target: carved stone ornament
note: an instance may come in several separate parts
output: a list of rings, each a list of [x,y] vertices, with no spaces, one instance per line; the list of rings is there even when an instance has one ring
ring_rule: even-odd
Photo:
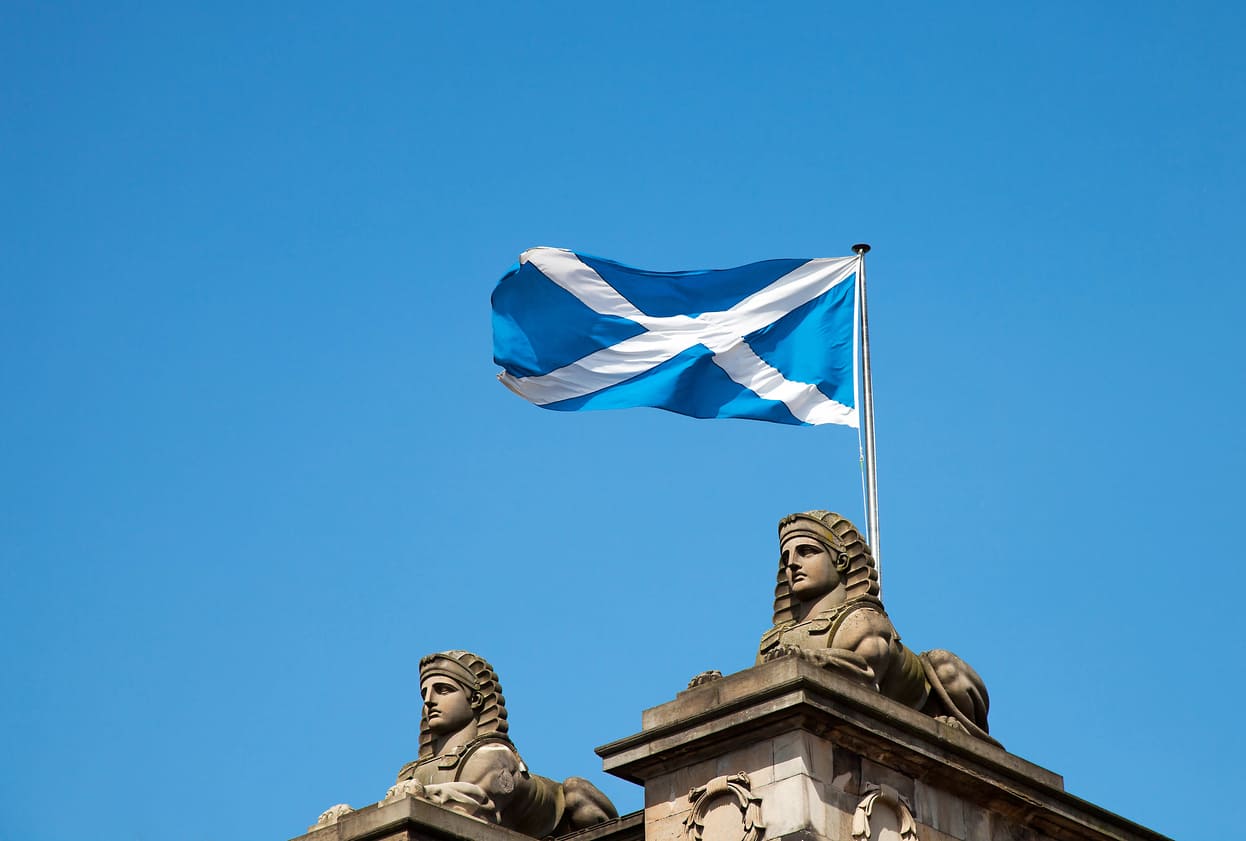
[[[688,795],[692,808],[684,823],[686,837],[692,841],[761,841],[766,827],[761,820],[761,798],[753,795],[749,776],[742,772],[733,775],[717,777],[704,786],[693,788]],[[739,815],[735,815],[732,806],[739,809]]]
[[[853,841],[919,841],[914,818],[906,801],[895,789],[887,785],[871,785],[866,786],[867,794],[859,803],[853,815],[852,834]]]

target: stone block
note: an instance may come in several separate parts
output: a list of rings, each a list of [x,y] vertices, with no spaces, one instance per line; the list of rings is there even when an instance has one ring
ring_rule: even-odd
[[[826,801],[825,826],[827,837],[836,841],[850,841],[852,837],[852,827],[856,804],[855,798],[845,809],[843,799],[847,796],[839,793],[834,800]]]
[[[834,750],[832,757],[832,783],[838,789],[849,794],[856,795],[860,794],[861,788],[862,760],[859,754],[838,746]]]
[[[1043,837],[1030,828],[997,816],[993,816],[992,841],[1046,841]]]
[[[808,820],[810,829],[814,832],[828,838],[834,838],[830,833],[831,824],[835,822],[830,819],[835,813],[833,809],[829,809],[826,803],[820,795],[816,781],[809,778],[802,778],[806,800],[808,804]]]
[[[992,832],[992,814],[987,810],[965,802],[964,807],[964,815],[966,832],[964,841],[994,841],[994,836]]]
[[[810,734],[798,730],[775,737],[773,741],[773,780],[778,781],[797,775],[809,775],[811,763],[810,752]]]
[[[851,817],[861,799],[858,795],[845,792],[840,790],[832,784],[826,784],[815,781],[814,786],[814,791],[827,808],[828,814],[833,811],[843,813]]]
[[[742,772],[748,775],[753,787],[766,785],[774,781],[774,739],[762,739],[756,744],[730,751],[716,762],[716,776],[726,776]]]
[[[963,841],[963,839],[957,838],[940,831],[926,824],[919,822],[917,826],[917,834],[919,841]]]
[[[688,766],[675,772],[674,777],[674,797],[679,798],[685,798],[693,788],[705,785],[719,775],[717,759],[708,759]]]
[[[860,791],[864,791],[867,784],[886,785],[894,789],[911,804],[915,804],[915,784],[912,778],[893,769],[862,756],[861,763]]]
[[[832,742],[811,733],[809,741],[810,774],[817,781],[829,783],[834,779],[835,773],[834,755],[836,750]]]
[[[674,816],[682,819],[690,810],[690,803],[686,795],[646,806],[644,810],[645,821],[646,825]]]
[[[686,790],[681,792],[676,789],[676,773],[669,773],[654,778],[645,785],[645,808],[672,801],[687,794]]]
[[[647,819],[645,826],[645,841],[685,841],[685,828],[682,816],[673,815],[651,823]]]
[[[812,831],[823,835],[822,827],[813,825],[810,807],[811,793],[807,776],[797,775],[778,780],[767,786],[754,789],[754,793],[762,799],[762,821],[766,827],[766,837],[771,838],[799,831]]]
[[[911,800],[917,820],[932,826],[937,830],[948,834],[957,839],[966,839],[966,828],[964,802],[958,797],[918,779],[915,783],[915,797]]]

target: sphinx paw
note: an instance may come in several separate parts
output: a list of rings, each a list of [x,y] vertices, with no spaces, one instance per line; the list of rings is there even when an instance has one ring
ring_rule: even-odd
[[[768,662],[785,657],[792,656],[802,655],[805,649],[792,645],[781,644],[775,646],[763,654],[763,662]]]
[[[968,732],[960,720],[953,716],[949,715],[941,715],[937,716],[934,716],[935,720],[940,722],[945,725],[962,732]]]
[[[688,690],[723,678],[722,672],[717,669],[704,671],[698,674],[691,679],[688,685]]]
[[[355,811],[352,807],[344,803],[339,803],[322,812],[317,821],[309,830],[312,830],[336,824],[340,818]]]
[[[415,780],[404,780],[389,788],[384,798],[383,802],[387,802],[399,799],[405,796],[412,796],[421,798],[425,796],[425,790],[423,785],[419,782]]]

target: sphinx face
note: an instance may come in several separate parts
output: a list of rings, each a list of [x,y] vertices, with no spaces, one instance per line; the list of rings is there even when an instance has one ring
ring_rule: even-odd
[[[792,595],[798,602],[809,602],[829,593],[838,585],[840,577],[834,566],[829,550],[821,543],[813,538],[801,535],[796,535],[783,541],[781,545],[781,562]]]
[[[439,675],[432,675],[421,682],[421,693],[424,703],[429,729],[434,734],[457,732],[474,720],[475,716],[468,693],[461,685],[447,677]]]

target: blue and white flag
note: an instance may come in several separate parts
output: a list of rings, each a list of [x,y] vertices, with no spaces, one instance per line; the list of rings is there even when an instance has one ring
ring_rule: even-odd
[[[544,408],[567,411],[651,406],[699,418],[748,418],[790,424],[858,424],[856,389],[857,308],[856,281],[860,257],[804,260],[769,260],[731,269],[661,273],[642,270],[561,249],[542,247],[528,250],[498,284],[492,296],[495,361],[505,369],[498,378],[515,393]]]

